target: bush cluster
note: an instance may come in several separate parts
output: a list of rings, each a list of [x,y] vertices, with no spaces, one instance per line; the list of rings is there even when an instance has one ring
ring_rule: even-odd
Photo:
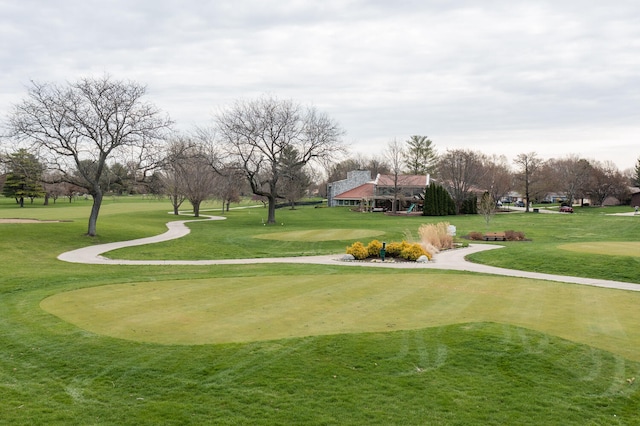
[[[356,242],[351,245],[352,246],[347,247],[346,252],[348,254],[352,255],[355,259],[360,260],[365,259],[369,256],[367,248],[360,242]]]
[[[523,232],[516,231],[512,230],[505,231],[505,237],[507,241],[525,241],[525,236]],[[480,241],[484,239],[484,235],[482,233],[473,231],[468,234],[468,239],[476,241]]]
[[[381,241],[375,240],[373,240],[367,245],[368,257],[374,257],[378,256],[383,245]]]
[[[431,254],[426,251],[421,245],[417,243],[409,244],[401,251],[400,257],[411,261],[415,261],[421,256],[425,255],[431,261]]]
[[[412,261],[417,260],[420,256],[425,255],[430,260],[432,259],[432,255],[424,249],[422,245],[418,243],[410,243],[406,241],[400,242],[391,242],[385,245],[386,257],[393,258],[400,258]],[[382,247],[382,243],[377,240],[373,240],[366,247],[360,242],[356,242],[346,248],[346,253],[351,255],[357,260],[362,260],[368,258],[377,258],[380,254],[380,250]]]
[[[521,241],[525,240],[525,236],[523,232],[519,232],[512,230],[509,230],[505,231],[505,236],[508,241]]]

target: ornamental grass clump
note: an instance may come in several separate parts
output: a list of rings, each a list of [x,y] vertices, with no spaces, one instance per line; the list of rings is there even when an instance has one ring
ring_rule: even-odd
[[[421,242],[425,245],[430,245],[434,247],[438,250],[450,249],[454,247],[452,234],[451,236],[448,231],[450,224],[447,222],[442,222],[435,224],[424,224],[420,226],[419,231]]]

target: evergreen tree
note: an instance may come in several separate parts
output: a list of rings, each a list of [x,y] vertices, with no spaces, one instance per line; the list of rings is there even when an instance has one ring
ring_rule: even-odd
[[[440,185],[432,183],[425,189],[425,196],[423,212],[423,216],[438,216],[455,215],[455,204],[453,200],[446,189]]]
[[[44,190],[41,182],[44,169],[42,165],[34,155],[30,153],[25,149],[21,149],[8,156],[8,163],[9,173],[7,174],[5,184],[2,193],[7,197],[11,197],[15,198],[17,203],[22,207],[24,206],[24,198],[27,197],[32,199],[44,195]]]
[[[436,161],[437,155],[432,141],[426,136],[413,135],[406,142],[407,146],[405,150],[403,150],[403,158],[408,174],[425,175],[432,172]]]
[[[477,205],[478,203],[476,194],[463,201],[460,211],[461,214],[478,214],[478,209]]]

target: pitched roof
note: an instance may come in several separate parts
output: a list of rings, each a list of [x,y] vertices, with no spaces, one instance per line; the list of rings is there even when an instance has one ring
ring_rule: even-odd
[[[405,187],[426,187],[427,183],[427,175],[398,175],[398,185]],[[392,187],[396,185],[394,185],[394,175],[378,175],[376,182],[378,186]]]
[[[369,182],[335,196],[334,199],[340,199],[359,200],[368,198],[372,198],[374,194],[374,186],[373,182]]]

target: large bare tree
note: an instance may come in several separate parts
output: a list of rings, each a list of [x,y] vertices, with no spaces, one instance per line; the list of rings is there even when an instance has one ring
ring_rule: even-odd
[[[578,198],[583,198],[592,172],[592,166],[586,159],[582,159],[575,155],[570,155],[561,159],[551,159],[548,161],[552,187],[563,192],[566,196],[568,204],[572,204]]]
[[[244,179],[244,175],[241,169],[232,165],[227,165],[221,169],[216,168],[217,172],[214,177],[214,197],[220,199],[223,205],[222,210],[228,212],[230,208],[230,204],[239,202],[241,200],[241,196],[247,185]]]
[[[486,172],[484,165],[485,158],[483,154],[474,151],[463,149],[447,150],[439,159],[437,168],[438,172],[438,177],[444,187],[448,189],[456,207],[456,214],[460,213],[463,203],[472,196],[473,191],[479,191],[479,187],[482,183]]]
[[[166,154],[161,169],[157,174],[161,184],[162,192],[167,195],[172,205],[174,215],[179,215],[179,208],[186,199],[186,191],[184,191],[184,184],[183,179],[186,177],[183,168],[184,165],[188,164],[190,152],[194,146],[188,138],[174,137],[168,143]]]
[[[234,106],[219,113],[216,118],[218,137],[231,157],[228,161],[240,165],[254,194],[268,198],[268,224],[276,223],[275,216],[276,200],[284,197],[279,192],[283,158],[292,149],[296,151],[298,156],[293,165],[302,166],[314,160],[325,160],[340,154],[345,150],[340,140],[343,132],[339,125],[325,114],[312,107],[304,108],[290,100],[281,100],[274,97],[264,96],[254,100],[236,102]]]
[[[524,190],[526,202],[526,212],[530,212],[530,205],[532,201],[532,189],[537,182],[541,180],[541,175],[540,171],[544,162],[539,158],[535,152],[531,152],[529,153],[522,153],[517,156],[514,161],[517,167],[516,176]]]
[[[609,161],[599,162],[594,160],[591,165],[591,171],[588,183],[586,185],[586,191],[592,202],[597,205],[603,205],[605,201],[608,197],[614,197],[622,202],[629,194],[629,190],[628,185],[624,177],[615,164]]]
[[[32,82],[26,98],[15,106],[9,120],[12,137],[30,143],[37,152],[47,151],[58,170],[65,173],[75,168],[88,184],[93,203],[89,219],[87,235],[95,236],[97,232],[97,221],[103,197],[103,189],[100,183],[109,159],[121,157],[125,163],[133,163],[142,176],[156,165],[157,142],[163,139],[165,130],[171,125],[168,117],[161,116],[159,109],[143,100],[147,88],[135,82],[114,80],[109,75],[101,78],[83,78],[76,82],[62,85]],[[91,162],[93,167],[86,167],[87,162]]]
[[[506,156],[494,156],[485,158],[484,165],[485,172],[481,183],[480,184],[483,188],[490,196],[494,205],[509,193],[513,186],[513,173],[512,175]],[[484,195],[480,203],[486,202]]]

